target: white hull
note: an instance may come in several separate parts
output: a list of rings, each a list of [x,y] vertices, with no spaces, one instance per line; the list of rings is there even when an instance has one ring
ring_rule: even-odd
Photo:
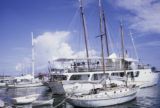
[[[90,95],[83,97],[81,96],[80,98],[76,97],[72,97],[67,99],[67,103],[68,102],[73,105],[75,106],[82,107],[98,107],[109,106],[113,105],[120,104],[131,101],[132,100],[136,98],[137,90],[136,88],[135,90],[126,92],[124,93],[126,94],[120,93],[119,96],[117,95],[118,96],[114,95],[110,95],[110,94],[109,92],[106,96],[106,94],[98,95],[96,97],[96,93],[95,95]],[[118,92],[117,90],[116,92]]]
[[[146,70],[142,70],[141,69],[140,74],[137,78],[136,76],[134,80],[130,79],[128,79],[129,83],[133,83],[137,85],[138,86],[140,86],[140,88],[144,88],[152,86],[157,85],[159,79],[160,73],[155,73],[150,71],[152,70],[149,69],[144,69]]]
[[[41,82],[37,82],[35,83],[25,83],[17,84],[19,83],[15,84],[8,84],[7,87],[10,88],[21,88],[34,87],[43,86],[43,83]]]
[[[77,80],[79,81],[74,81],[74,84],[73,81],[65,81],[65,80],[61,82],[49,82],[47,86],[49,86],[52,90],[53,94],[57,94],[74,93],[82,93],[86,94],[87,93],[92,89],[96,87],[97,88],[101,88],[100,85],[94,86],[93,85],[88,83],[89,84],[85,83],[87,84],[82,83],[81,82],[83,81]],[[159,73],[155,73],[150,70],[152,69],[141,69],[139,70],[134,70],[135,72],[138,71],[139,71],[139,73],[138,77],[134,77],[134,80],[130,78],[128,78],[128,84],[134,84],[140,87],[141,88],[143,88],[153,86],[157,84],[159,79]],[[105,73],[112,73],[112,71],[108,71]],[[128,72],[133,71],[133,70],[128,70]],[[91,74],[94,72],[87,72]],[[75,84],[79,82],[80,82],[81,84]],[[122,71],[117,71],[117,73],[120,72]],[[116,84],[118,84],[117,82]],[[120,83],[119,85],[121,85]]]
[[[39,94],[33,94],[35,95],[30,95],[26,96],[13,98],[12,101],[14,104],[26,104],[31,103],[36,100],[39,96]]]
[[[0,83],[0,87],[6,87],[6,83]]]
[[[32,103],[32,106],[37,106],[48,105],[52,105],[54,101],[54,99],[49,99],[51,100],[37,100]]]

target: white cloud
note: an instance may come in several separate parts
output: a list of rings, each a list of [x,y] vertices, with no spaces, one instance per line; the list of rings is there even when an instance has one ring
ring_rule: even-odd
[[[36,64],[38,69],[42,69],[42,67],[46,67],[48,62],[58,58],[67,58],[82,57],[86,57],[85,55],[85,51],[86,50],[82,51],[75,52],[72,48],[68,42],[68,41],[70,37],[71,33],[67,31],[58,31],[54,32],[46,32],[41,35],[38,36],[34,39],[35,43],[36,60]],[[93,49],[92,48],[89,52],[90,56],[96,56],[97,52]]]
[[[55,32],[46,32],[40,35],[35,38],[34,37],[35,49],[35,69],[38,70],[42,70],[47,68],[48,62],[54,60],[58,58],[73,58],[77,57],[81,58],[82,57],[86,57],[86,55],[85,50],[76,52],[74,51],[68,42],[69,39],[71,35],[71,33],[67,31],[57,31]],[[29,58],[24,58],[22,61],[22,63],[18,63],[16,66],[16,70],[18,71],[22,71],[23,65],[24,64],[30,64],[30,65],[27,66],[31,66],[31,62],[31,57],[27,57]],[[97,55],[97,53],[94,49],[90,49],[89,52],[90,58],[92,55],[92,57]],[[31,70],[31,67],[27,67],[25,68],[30,68]]]
[[[131,23],[130,28],[141,32],[154,33],[160,33],[160,23],[159,18],[160,20],[160,13],[159,15],[160,9],[160,2],[159,2],[156,0],[132,0],[134,1],[128,0],[116,0],[116,2],[114,2],[116,5],[117,6],[127,10],[131,12],[132,14],[128,19],[129,22]]]
[[[71,56],[73,52],[70,46],[68,45],[67,40],[69,38],[70,32],[64,31],[60,31],[55,32],[46,32],[41,35],[40,35],[36,38],[35,39],[36,45],[35,43],[36,56],[37,58],[36,59],[41,62],[42,61],[46,61],[58,58],[66,55],[67,53],[67,56]],[[61,51],[64,50],[64,52]]]
[[[75,54],[74,57],[79,57],[82,58],[80,57],[85,58],[86,56],[86,50],[82,50],[84,51],[80,51]],[[97,52],[96,51],[92,49],[92,50],[89,51],[89,55],[90,57],[94,57],[97,56]]]
[[[15,67],[16,71],[20,72],[24,71],[23,72],[27,70],[30,70],[31,66],[31,58],[27,57],[25,57],[20,61],[22,62],[17,63]]]
[[[16,68],[16,71],[22,71],[22,64],[20,63],[18,63],[15,68]]]

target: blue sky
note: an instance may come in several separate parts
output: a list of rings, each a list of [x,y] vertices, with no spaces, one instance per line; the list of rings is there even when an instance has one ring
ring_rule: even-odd
[[[81,20],[79,14],[79,4],[78,0],[0,0],[0,41],[1,39],[0,46],[1,51],[0,56],[1,57],[0,64],[0,74],[6,74],[17,75],[21,73],[22,69],[16,69],[25,64],[25,69],[23,69],[24,73],[31,71],[30,64],[31,60],[31,32],[35,33],[34,34],[36,46],[36,72],[42,72],[39,70],[47,71],[46,67],[47,61],[55,58],[80,55],[84,55],[84,49],[82,31],[81,24]],[[102,0],[104,7],[107,19],[107,26],[109,30],[110,36],[110,49],[112,49],[112,52],[118,52],[119,48],[120,40],[119,22],[122,18],[125,32],[125,44],[130,56],[135,57],[135,56],[129,35],[129,31],[132,30],[139,57],[143,62],[147,64],[151,64],[154,66],[160,67],[160,35],[160,14],[159,16],[160,8],[160,2],[157,0],[134,0],[131,4],[130,0]],[[87,24],[89,43],[90,55],[100,55],[100,46],[99,39],[95,37],[99,34],[99,27],[98,0],[83,0],[84,2],[85,13]]]

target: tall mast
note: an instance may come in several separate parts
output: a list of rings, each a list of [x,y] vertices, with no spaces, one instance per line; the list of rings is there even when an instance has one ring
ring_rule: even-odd
[[[103,21],[104,31],[105,39],[107,52],[107,56],[109,56],[110,52],[109,54],[109,47],[108,42],[109,44],[108,39],[107,33],[106,20],[105,15],[103,7],[101,0],[99,1],[101,5],[98,5],[101,7],[99,7],[101,12]]]
[[[85,18],[83,10],[83,6],[81,5],[83,5],[82,0],[79,0],[80,4],[80,12],[82,20],[83,29],[84,33],[85,45],[86,51],[86,55],[87,59],[88,69],[90,68],[89,63],[89,57],[88,48],[88,44],[87,37],[88,37],[86,23]]]
[[[103,41],[103,35],[104,37],[103,28],[103,21],[102,17],[101,4],[101,0],[99,0],[99,4],[100,12],[100,31],[101,45],[101,49],[102,59],[103,71],[105,74],[105,65],[104,58],[104,54]]]
[[[121,35],[121,45],[122,57],[123,61],[125,59],[125,55],[124,46],[124,35],[122,21],[120,25]]]
[[[34,78],[35,66],[35,56],[34,47],[34,43],[33,32],[31,32],[32,40],[32,75]]]
[[[127,85],[127,79],[128,81],[127,75],[125,63],[125,56],[124,43],[124,33],[123,29],[122,20],[120,25],[121,35],[121,43],[122,57],[122,63],[125,75],[126,79],[125,84],[126,82],[126,87]]]

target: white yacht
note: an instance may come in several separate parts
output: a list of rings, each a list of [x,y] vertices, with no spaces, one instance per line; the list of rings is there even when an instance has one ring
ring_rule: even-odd
[[[37,78],[36,79],[34,75],[35,73],[35,67],[34,69],[35,63],[34,64],[35,60],[34,47],[33,37],[33,33],[31,33],[32,37],[32,73],[30,74],[22,75],[24,76],[14,77],[14,78],[11,82],[6,84],[7,87],[10,88],[20,88],[33,87],[42,86],[43,84],[43,82]]]
[[[86,25],[85,20],[82,3],[82,0],[80,0],[80,11],[82,19],[85,43],[86,51],[86,58],[63,58],[53,61],[50,71],[50,80],[46,84],[51,88],[53,93],[58,94],[63,94],[66,92],[73,92],[73,91],[77,93],[87,93],[92,89],[97,88],[101,88],[101,85],[98,83],[93,86],[92,82],[93,83],[98,82],[101,80],[103,76],[107,77],[110,81],[115,82],[116,80],[120,80],[127,81],[128,84],[135,84],[138,86],[143,87],[147,87],[152,86],[157,84],[159,77],[159,73],[154,73],[156,72],[152,71],[150,66],[148,65],[141,64],[139,61],[132,58],[127,57],[127,54],[125,54],[123,26],[122,27],[122,23],[120,27],[121,31],[121,46],[122,52],[121,56],[117,57],[116,54],[111,54],[110,55],[108,46],[106,43],[107,55],[106,59],[104,56],[103,41],[103,35],[105,35],[107,40],[106,26],[104,11],[102,7],[101,2],[99,2],[100,14],[100,23],[101,27],[100,31],[101,45],[101,51],[102,57],[98,57],[94,58],[93,57],[89,57],[87,39]],[[75,88],[79,88],[80,89],[75,89]]]
[[[93,83],[99,82],[102,78],[104,75],[103,71],[102,70],[101,59],[90,59],[90,61],[92,61],[90,65],[90,69],[87,68],[86,64],[86,60],[82,59],[58,59],[57,62],[60,62],[58,67],[59,68],[53,67],[51,70],[50,81],[46,83],[52,90],[53,93],[56,94],[62,94],[66,92],[83,92],[81,91],[88,93],[90,89],[95,88],[101,88],[101,86],[100,84],[96,84],[96,86],[93,86]],[[147,87],[155,85],[158,83],[159,75],[159,73],[157,73],[151,70],[151,69],[148,65],[134,64],[136,61],[130,58],[131,59],[127,58],[129,59],[126,59],[126,64],[131,64],[126,68],[127,78],[128,84],[135,84],[138,86],[143,87]],[[115,81],[117,84],[116,80],[120,80],[124,81],[125,72],[124,71],[121,67],[119,62],[122,60],[118,59],[109,59],[107,60],[111,62],[107,65],[106,66],[106,70],[105,75],[110,81],[114,83]],[[75,89],[74,91],[74,88],[78,88],[78,87],[82,89]],[[59,66],[62,66],[61,69]],[[134,65],[133,67],[131,66]],[[89,82],[91,83],[86,83]]]
[[[17,77],[13,77],[15,78],[11,81],[9,82],[11,83],[7,83],[6,86],[9,88],[20,88],[33,87],[42,86],[43,85],[42,80],[41,82],[38,78],[34,78],[32,75],[28,74],[26,75]]]

